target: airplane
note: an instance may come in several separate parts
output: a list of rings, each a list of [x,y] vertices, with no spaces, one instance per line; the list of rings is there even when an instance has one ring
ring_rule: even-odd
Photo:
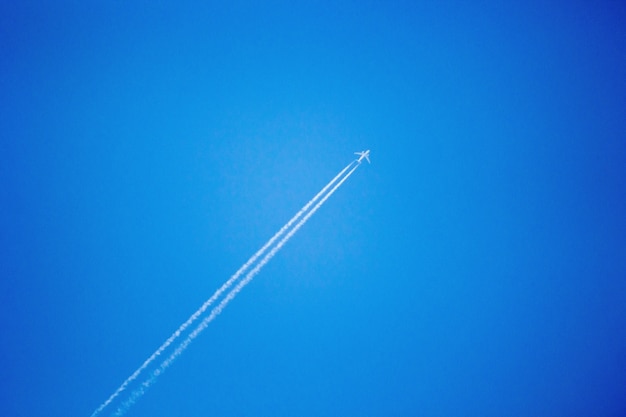
[[[355,152],[355,155],[359,155],[359,158],[357,162],[360,164],[364,157],[368,162],[369,163],[371,163],[369,157],[370,150],[364,150],[366,151],[359,152]]]

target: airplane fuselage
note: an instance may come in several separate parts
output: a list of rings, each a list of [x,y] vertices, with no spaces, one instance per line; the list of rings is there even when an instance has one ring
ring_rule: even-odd
[[[364,150],[366,151],[359,152],[355,152],[356,155],[359,155],[359,159],[356,161],[359,163],[361,163],[364,158],[370,163],[369,157],[370,151],[371,150]]]

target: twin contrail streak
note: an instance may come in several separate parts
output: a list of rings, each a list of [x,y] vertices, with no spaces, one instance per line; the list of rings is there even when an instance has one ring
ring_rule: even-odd
[[[228,304],[260,271],[276,254],[287,242],[346,180],[360,165],[356,165],[300,220],[269,252],[268,252],[254,268],[249,271],[246,275],[226,296],[219,304],[212,309],[210,314],[190,333],[161,365],[153,371],[149,378],[140,385],[131,395],[116,411],[113,416],[118,417],[122,416],[145,392],[149,387],[155,383],[157,379],[187,348],[208,326],[208,324],[218,316]],[[332,185],[333,181],[328,185]]]
[[[255,263],[257,259],[265,253],[270,246],[278,239],[339,179],[350,167],[355,162],[352,162],[341,171],[316,195],[307,203],[272,237],[233,275],[195,312],[135,371],[125,380],[115,392],[92,413],[91,417],[95,417],[101,412],[116,398],[155,360],[194,322],[246,271],[249,267]]]
[[[255,277],[265,264],[271,260],[282,247],[347,179],[360,165],[355,166],[344,176],[345,172],[354,164],[354,160],[341,171],[307,203],[260,249],[232,276],[157,349],[111,396],[94,411],[91,417],[95,417],[100,413],[123,392],[127,389],[132,382],[173,343],[180,337],[187,328],[191,325],[229,288],[282,236],[289,231],[246,275],[211,312],[179,345],[170,356],[155,369],[147,380],[143,382],[117,410],[113,415],[121,417],[156,380],[186,349],[189,345],[245,286]],[[321,198],[321,200],[309,211],[310,207]]]

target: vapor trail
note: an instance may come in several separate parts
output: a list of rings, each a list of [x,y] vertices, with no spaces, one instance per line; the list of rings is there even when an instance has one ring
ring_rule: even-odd
[[[270,238],[264,246],[260,249],[245,263],[241,266],[237,272],[233,275],[195,312],[135,371],[125,380],[115,392],[92,413],[91,417],[95,417],[100,413],[117,397],[156,359],[194,322],[247,270],[279,238],[338,180],[354,163],[354,160],[342,170],[291,218],[275,235]]]
[[[223,310],[228,304],[258,273],[276,254],[287,242],[325,202],[350,176],[360,165],[356,165],[281,239],[259,262],[254,268],[250,270],[242,280],[223,298],[219,304],[212,309],[210,314],[202,320],[200,324],[187,336],[167,359],[163,361],[159,367],[153,371],[150,377],[145,381],[131,395],[116,411],[112,416],[120,417],[142,396],[149,387],[155,383],[157,379],[187,348],[207,327],[209,323],[215,319]],[[343,172],[353,164],[351,164],[342,171]]]

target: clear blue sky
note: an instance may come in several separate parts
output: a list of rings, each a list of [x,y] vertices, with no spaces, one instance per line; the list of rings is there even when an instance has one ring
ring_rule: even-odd
[[[362,149],[371,149],[372,164],[362,166],[132,409],[128,416],[589,416],[626,416],[626,7],[620,1],[418,2],[211,2],[14,2],[0,5],[0,416],[87,416],[288,219]]]

